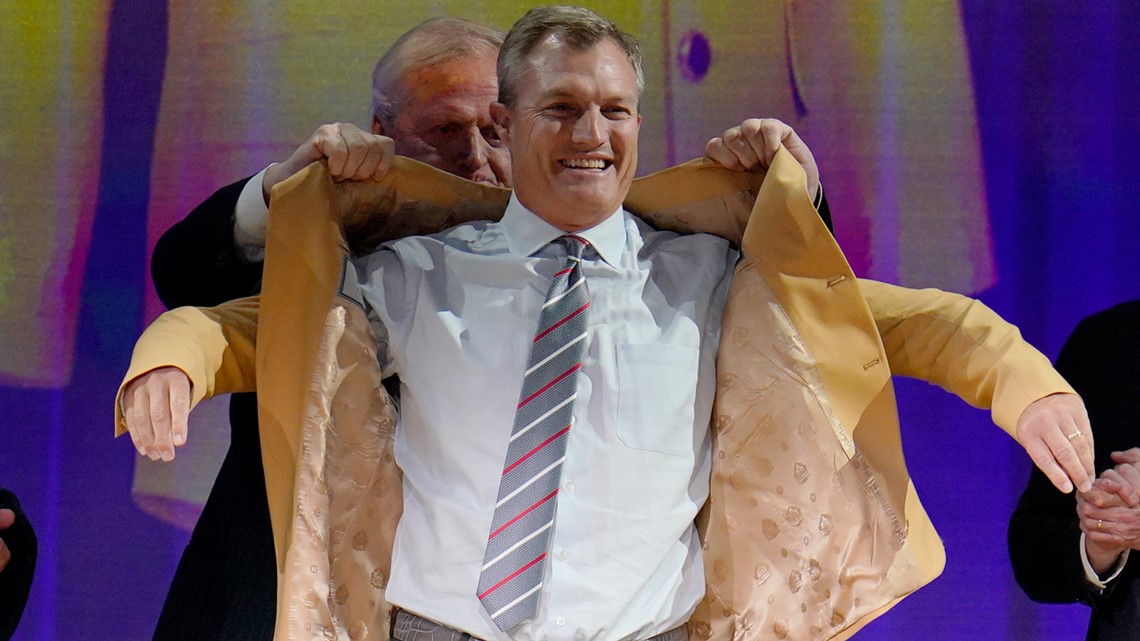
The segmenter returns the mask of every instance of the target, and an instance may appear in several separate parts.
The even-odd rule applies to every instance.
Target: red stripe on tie
[[[547,329],[537,334],[533,342],[537,342],[542,338],[589,307],[590,303],[588,302],[573,312],[569,314],[563,319],[559,321]]]
[[[516,411],[535,398],[563,379],[581,368],[582,364],[580,362],[554,379],[549,383],[519,403],[516,409]]]
[[[514,463],[504,469],[503,475],[505,475],[522,463],[527,459],[542,449],[547,445],[569,431],[571,426],[568,426],[550,437],[521,457]]]
[[[481,600],[526,570],[542,560],[546,555],[545,551],[540,556],[524,565],[516,571],[499,582],[481,594],[479,594],[477,598]]]
[[[563,275],[567,274],[573,270],[573,266],[570,266],[558,272],[554,275],[554,278],[557,278]]]
[[[494,538],[498,534],[517,521],[538,507],[542,504],[556,496],[558,489],[555,490],[535,503],[524,511],[519,514],[491,533],[488,538],[489,540]]]

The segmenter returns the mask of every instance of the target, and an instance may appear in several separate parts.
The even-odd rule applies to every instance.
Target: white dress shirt
[[[565,250],[548,244],[563,233],[524,208],[513,197],[501,222],[463,225],[438,235],[402,239],[354,262],[381,348],[383,373],[400,375],[400,418],[394,451],[404,476],[404,511],[397,530],[387,600],[403,609],[481,638],[523,641],[643,639],[684,623],[704,594],[704,571],[693,519],[707,498],[711,454],[709,428],[722,309],[737,255],[722,238],[656,232],[620,209],[600,225],[578,234],[592,243],[582,264],[591,299],[589,336],[567,449],[546,577],[536,618],[504,634],[494,624],[475,596],[516,404],[540,308],[554,272],[560,268]]]
[[[270,167],[266,167],[247,181],[243,188],[235,205],[234,218],[234,241],[238,256],[247,263],[264,261],[268,215],[268,208],[263,195],[263,185],[265,172]]]

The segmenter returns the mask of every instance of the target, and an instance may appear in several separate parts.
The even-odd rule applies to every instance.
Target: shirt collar
[[[543,220],[520,203],[512,192],[510,199],[501,221],[511,254],[523,256],[530,256],[566,233]],[[612,266],[618,265],[626,244],[626,232],[624,209],[620,206],[613,214],[597,225],[574,234],[587,240],[602,260]]]

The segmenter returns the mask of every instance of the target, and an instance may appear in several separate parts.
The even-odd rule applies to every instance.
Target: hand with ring
[[[1016,427],[1016,436],[1035,464],[1060,491],[1068,493],[1075,488],[1082,492],[1090,489],[1095,476],[1093,461],[1093,435],[1089,427],[1088,416],[1082,400],[1074,394],[1057,393],[1038,399],[1025,408],[1019,418]]]
[[[1140,470],[1131,462],[1122,462],[1112,469],[1106,470],[1098,477],[1089,491],[1077,493],[1077,512],[1081,529],[1085,536],[1086,551],[1091,565],[1099,573],[1105,572],[1114,565],[1123,551],[1140,546]],[[1140,450],[1131,450],[1127,453],[1114,453],[1113,460],[1135,461],[1140,465]]]

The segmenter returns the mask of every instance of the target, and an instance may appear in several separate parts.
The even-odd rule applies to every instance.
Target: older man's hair
[[[545,6],[532,9],[516,22],[508,33],[500,51],[497,63],[499,93],[498,100],[508,107],[513,107],[517,98],[517,87],[519,79],[528,69],[526,58],[540,43],[551,38],[575,51],[583,51],[591,48],[607,38],[613,41],[623,50],[635,72],[639,96],[644,87],[644,77],[641,50],[637,40],[619,28],[611,21],[584,8],[568,6]]]
[[[478,22],[455,17],[440,17],[427,20],[405,33],[395,42],[378,62],[373,71],[372,94],[372,116],[390,132],[405,101],[407,88],[403,80],[409,72],[463,57],[486,52],[496,55],[504,40],[503,33]]]

